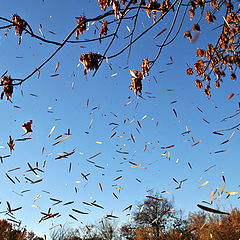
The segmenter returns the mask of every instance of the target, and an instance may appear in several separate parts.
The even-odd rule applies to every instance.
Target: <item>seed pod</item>
[[[200,32],[200,30],[201,32],[200,27],[198,23],[196,24],[194,24],[192,28],[192,31],[196,31]]]
[[[195,82],[196,87],[200,89],[201,91],[202,87],[202,82],[200,80],[196,79]]]
[[[76,39],[78,39],[79,35],[83,33],[84,30],[85,32],[86,28],[86,17],[84,16],[80,17],[75,17],[76,20],[77,18],[78,29],[77,27],[76,35]]]
[[[187,75],[193,75],[193,69],[192,68],[188,68],[186,71]]]
[[[204,91],[205,95],[209,97],[211,97],[210,85],[208,84],[206,84]]]
[[[231,78],[232,80],[236,80],[236,74],[235,73],[231,73]]]
[[[9,76],[3,76],[1,80],[1,84],[4,86],[1,94],[1,98],[2,100],[5,93],[5,95],[7,100],[11,100],[11,99],[13,92],[12,78]]]
[[[14,23],[15,29],[16,30],[15,33],[16,35],[21,36],[22,36],[22,33],[27,24],[25,20],[21,19],[21,17],[19,15],[15,14],[13,14],[12,17],[12,22]]]
[[[97,53],[90,52],[87,54],[82,54],[79,60],[84,66],[84,75],[85,75],[88,73],[86,72],[94,69],[97,69],[99,60],[101,57],[101,55]]]
[[[147,76],[150,69],[149,62],[148,58],[145,58],[142,63],[141,65],[142,71],[143,76]]]
[[[139,95],[143,94],[141,93],[142,89],[142,82],[141,82],[143,78],[143,74],[141,72],[137,71],[133,72],[135,71],[129,70],[131,75],[132,75],[132,79],[131,77],[132,81],[130,87],[131,90],[134,90],[134,92],[137,96],[139,92]]]
[[[215,81],[214,83],[216,87],[216,88],[220,88],[220,84],[219,81]]]
[[[196,52],[196,56],[198,57],[202,57],[203,59],[204,55],[204,50],[202,49],[198,49]]]
[[[191,42],[192,40],[192,36],[190,32],[191,31],[188,31],[184,33],[184,38],[187,37]]]

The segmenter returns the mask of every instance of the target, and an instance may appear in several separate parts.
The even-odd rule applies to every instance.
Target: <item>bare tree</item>
[[[52,229],[50,233],[50,238],[53,240],[81,240],[81,231],[80,233],[79,229],[75,229],[69,228],[67,224],[63,225],[61,225],[58,227]]]
[[[116,240],[121,239],[120,236],[120,231],[117,222],[104,218],[99,221],[99,222],[74,229],[69,228],[67,225],[64,225],[54,229],[51,231],[50,236],[52,240]]]
[[[173,201],[171,201],[163,197],[158,193],[151,190],[142,203],[139,203],[136,209],[133,213],[133,218],[137,226],[139,226],[138,232],[144,231],[149,233],[150,239],[154,238],[155,239],[163,239],[160,237],[164,237],[165,232],[172,227],[177,228],[181,228],[184,223],[179,212],[174,209],[174,205]],[[146,230],[142,230],[142,228],[145,229]]]
[[[118,224],[116,221],[105,218],[102,218],[100,221],[94,224],[86,226],[82,230],[82,235],[83,239],[92,239],[96,238],[97,239],[112,240],[116,240],[121,239],[120,235],[120,231],[118,225]]]
[[[119,231],[118,227],[117,222],[116,222],[105,218],[101,220],[97,226],[97,229],[100,237],[107,240],[117,240],[119,237]]]

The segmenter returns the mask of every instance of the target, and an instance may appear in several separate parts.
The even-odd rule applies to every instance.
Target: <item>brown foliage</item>
[[[182,229],[171,228],[167,231],[163,232],[162,231],[158,238],[155,233],[155,229],[151,226],[146,226],[136,227],[134,240],[144,240],[142,239],[151,240],[174,240],[178,239],[193,240],[205,240],[209,239],[216,240],[236,240],[240,238],[240,211],[237,209],[233,209],[229,216],[223,215],[216,215],[203,212],[190,213],[188,217],[187,222]]]
[[[188,68],[186,71],[187,75],[193,75],[193,69],[192,68]]]
[[[134,72],[130,70],[130,72],[132,76],[131,80],[132,78],[132,81],[130,87],[131,91],[132,89],[137,96],[139,94],[140,95],[142,94],[141,90],[142,92],[142,84],[143,74],[141,72],[137,71]]]
[[[231,240],[235,240],[240,238],[240,211],[236,209],[233,209],[230,214],[229,216],[221,215],[222,216],[216,215],[212,215],[204,213],[205,212],[191,213],[189,216],[189,229],[194,229],[191,234],[191,238],[189,239],[198,240],[212,239],[215,240],[224,240],[226,239]]]
[[[202,82],[198,79],[196,79],[195,82],[196,87],[200,89],[201,91],[202,87]]]
[[[144,201],[144,205],[140,204],[138,209],[133,215],[134,222],[124,225],[118,230],[113,223],[105,219],[94,225],[85,226],[85,228],[79,236],[79,230],[73,231],[67,231],[63,228],[54,235],[55,239],[59,239],[55,236],[62,236],[62,239],[67,240],[84,239],[99,240],[103,239],[105,240],[116,239],[139,240],[212,240],[236,240],[240,238],[240,212],[237,208],[232,210],[229,215],[219,214],[212,214],[201,211],[189,214],[188,219],[184,220],[181,218],[179,223],[174,225],[169,225],[170,211],[168,207],[172,205],[165,199],[165,204],[167,201],[167,206],[163,205],[160,208],[161,203],[164,199],[160,199],[159,195],[152,195]],[[159,228],[156,227],[152,220],[154,217]],[[160,218],[159,224],[156,220],[156,215]]]
[[[13,93],[13,89],[12,78],[9,76],[3,76],[1,80],[1,85],[3,85],[4,86],[1,94],[1,98],[2,100],[4,95],[5,95],[7,100],[11,100],[12,95]]]
[[[188,38],[190,42],[191,40],[192,42],[192,36],[190,31],[188,31],[184,33],[184,38]]]
[[[22,33],[24,29],[26,26],[26,21],[22,19],[19,15],[15,14],[13,14],[12,17],[12,21],[15,27],[15,34],[19,36],[22,36]]]
[[[29,122],[23,124],[22,127],[25,132],[25,134],[28,133],[32,133],[33,132],[31,127],[33,122],[31,119]]]
[[[37,237],[33,232],[29,232],[25,229],[27,228],[21,228],[18,226],[14,225],[6,220],[5,219],[1,219],[3,220],[0,220],[0,239],[3,240],[43,240],[43,238],[39,237]]]
[[[96,53],[90,52],[87,54],[82,54],[79,60],[84,66],[84,75],[88,74],[87,73],[87,71],[93,70],[98,68],[98,62],[101,57],[101,55]]]
[[[115,17],[119,17],[120,11],[120,5],[119,1],[115,0],[98,0],[100,8],[102,9],[100,10],[106,10],[107,7],[110,6],[113,8]],[[124,6],[125,2],[126,1],[121,1]]]
[[[194,64],[194,68],[196,72],[197,76],[203,76],[203,81],[205,80],[209,81],[205,88],[204,93],[209,97],[211,96],[210,89],[210,81],[211,79],[210,74],[214,75],[216,79],[215,84],[216,88],[220,87],[219,81],[223,80],[227,73],[227,67],[229,70],[231,79],[236,81],[236,73],[235,73],[240,66],[239,43],[239,38],[238,34],[240,29],[240,14],[232,12],[234,10],[234,6],[231,3],[225,2],[226,6],[226,17],[227,18],[223,17],[224,21],[223,28],[216,45],[209,44],[206,50],[202,49],[198,49],[196,53],[196,57],[200,57],[204,60],[199,60]],[[213,23],[216,18],[210,11],[206,11],[206,22]],[[210,1],[210,5],[214,7],[219,12],[219,6],[217,1]],[[195,2],[192,1],[192,7],[191,18],[193,17],[196,6]],[[184,37],[190,38],[190,32],[185,32]],[[200,87],[197,85],[198,89]],[[195,28],[191,29],[194,30]]]
[[[14,141],[10,135],[9,138],[9,142],[7,143],[9,147],[10,151],[11,153],[13,149],[14,151],[14,145],[15,147]]]
[[[145,58],[142,63],[141,65],[142,71],[143,76],[148,76],[150,68],[149,62],[148,58]]]
[[[82,34],[86,29],[86,17],[84,16],[80,16],[82,17],[75,17],[76,20],[77,18],[78,29],[77,27],[76,35],[76,39],[78,39],[80,34]]]
[[[154,228],[150,226],[145,226],[147,227],[138,227],[136,230],[136,235],[134,239],[135,240],[155,240],[156,238],[156,229],[154,229]]]
[[[100,40],[102,36],[103,35],[107,35],[108,29],[107,24],[108,26],[108,22],[105,20],[104,22],[103,20],[101,27],[99,37],[100,35]]]

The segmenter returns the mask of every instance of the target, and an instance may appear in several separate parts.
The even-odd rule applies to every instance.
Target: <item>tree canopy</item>
[[[4,219],[1,219],[0,222],[0,239],[3,240],[45,240],[42,238],[37,236],[32,232],[28,232],[26,228],[23,228],[14,223],[13,224],[10,222]]]
[[[161,44],[157,45],[155,57],[146,56],[141,64],[141,70],[131,71],[132,81],[130,88],[137,94],[141,95],[142,87],[142,79],[148,75],[150,70],[157,61],[160,56],[163,49],[172,43],[185,25],[186,18],[194,22],[191,28],[184,33],[184,38],[188,38],[190,42],[196,42],[202,30],[201,24],[204,20],[210,24],[217,21],[221,30],[215,38],[216,42],[214,45],[209,42],[205,49],[199,48],[196,52],[196,56],[201,59],[194,62],[194,68],[187,68],[187,75],[195,75],[201,79],[196,79],[196,85],[200,90],[205,83],[204,93],[208,96],[212,96],[210,91],[212,75],[215,80],[215,85],[218,89],[222,80],[229,73],[232,80],[236,80],[236,71],[240,64],[239,55],[239,16],[238,1],[213,0],[207,1],[203,0],[185,1],[183,0],[170,2],[170,0],[165,0],[161,2],[154,0],[147,2],[143,0],[137,1],[99,0],[98,2],[100,9],[105,12],[90,18],[84,15],[79,17],[75,17],[77,24],[69,33],[61,43],[50,39],[46,39],[41,29],[41,24],[39,31],[41,36],[36,34],[29,23],[18,15],[13,14],[11,19],[1,17],[3,24],[0,29],[7,29],[4,33],[6,37],[10,28],[15,28],[15,34],[19,37],[18,44],[21,44],[24,33],[45,43],[56,45],[57,49],[41,64],[28,75],[23,78],[14,78],[6,75],[7,73],[2,74],[1,84],[3,87],[1,98],[5,95],[7,100],[10,100],[13,93],[14,86],[22,84],[36,73],[40,74],[41,68],[47,64],[66,44],[73,43],[90,43],[93,41],[99,41],[99,44],[109,38],[110,40],[102,53],[83,53],[78,60],[84,65],[84,76],[89,71],[94,70],[94,76],[104,60],[108,60],[116,57],[128,50],[128,58],[130,57],[132,45],[142,37],[149,33],[151,29],[158,25],[167,18],[171,25]],[[118,36],[122,26],[130,20],[133,23],[131,31],[127,25],[130,33],[122,37],[130,40],[118,50],[109,55],[108,53],[115,41],[119,41]],[[152,24],[139,32],[141,26],[138,22],[144,11],[148,18],[152,19]],[[96,26],[91,28],[93,29],[93,37],[85,40],[79,40],[79,36],[84,34],[90,24]],[[164,28],[158,34],[152,37],[157,38],[168,29]],[[95,25],[96,21],[102,24],[100,28]],[[76,40],[70,40],[75,35]],[[222,19],[218,20],[220,14]]]

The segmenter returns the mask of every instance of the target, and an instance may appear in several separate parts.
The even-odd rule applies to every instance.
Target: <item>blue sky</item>
[[[163,196],[175,200],[176,208],[182,208],[186,214],[190,211],[199,211],[196,205],[204,201],[210,201],[210,193],[224,184],[222,176],[226,178],[226,191],[239,192],[238,169],[238,150],[239,134],[238,130],[225,132],[222,137],[211,132],[231,127],[238,123],[238,117],[224,121],[220,120],[237,112],[239,99],[238,82],[226,78],[219,89],[214,89],[210,100],[195,87],[194,78],[186,75],[187,64],[192,65],[195,59],[195,50],[214,40],[218,30],[211,31],[216,25],[203,24],[204,30],[197,41],[191,44],[182,34],[191,27],[188,17],[176,41],[164,50],[158,61],[151,70],[150,75],[143,80],[143,99],[135,96],[129,88],[131,78],[128,69],[140,69],[141,60],[147,57],[152,60],[157,50],[155,45],[161,43],[165,35],[152,38],[171,23],[167,18],[133,46],[130,59],[127,64],[127,51],[111,61],[112,71],[105,61],[95,76],[89,71],[87,77],[83,75],[83,66],[78,64],[81,53],[96,52],[104,53],[107,42],[86,44],[68,44],[42,69],[40,79],[36,74],[22,85],[14,88],[13,103],[5,100],[1,101],[1,113],[0,156],[9,155],[7,144],[10,135],[14,139],[22,138],[23,131],[21,127],[23,123],[33,120],[31,139],[23,142],[17,141],[11,157],[4,159],[0,172],[0,211],[6,211],[6,201],[11,203],[12,208],[24,207],[13,215],[31,230],[40,235],[48,233],[51,226],[61,223],[71,222],[74,227],[96,221],[107,214],[119,216],[120,221],[126,222],[129,217],[121,210],[144,199],[147,190],[152,188],[160,192],[167,191]],[[10,1],[3,3],[0,12],[3,17],[10,18],[12,13],[17,13],[28,22],[38,35],[39,23],[47,39],[62,41],[76,24],[75,17],[85,14],[89,18],[101,13],[95,1],[74,1],[60,2],[55,0],[33,1],[28,0],[23,3],[18,1]],[[18,39],[14,34],[14,29],[10,29],[7,38],[1,30],[0,46],[1,50],[0,67],[1,74],[6,71],[14,78],[23,78],[36,68],[55,50],[56,46],[41,42],[24,34],[21,45],[17,44]],[[238,207],[238,194],[227,199],[225,194],[213,203],[213,207],[227,208]],[[37,179],[33,173],[25,173],[28,168],[27,162],[36,167],[36,161],[44,172],[40,174],[43,179],[40,183],[32,184],[24,179],[24,174],[31,179]],[[127,25],[131,29],[132,21],[124,23],[119,35],[121,40],[115,42],[109,52],[110,56],[128,41],[123,39],[128,33]],[[61,214],[60,218],[48,220],[38,224],[38,220],[42,217],[41,212],[47,212],[49,208]],[[147,27],[152,21],[142,12],[136,34],[142,31],[142,21]],[[65,141],[53,146],[61,138],[54,140],[59,135],[65,136],[69,128],[72,135]],[[90,30],[81,35],[80,39],[91,38],[93,34],[94,25],[90,25]],[[69,157],[56,160],[60,153],[76,151]],[[89,207],[81,202],[94,202],[105,208]],[[5,172],[21,181],[14,184],[6,177]],[[73,212],[72,208],[88,212],[88,215],[81,216]],[[181,189],[176,190],[177,185],[172,178],[179,181],[185,179]],[[63,202],[54,206],[51,198],[59,199]],[[60,62],[56,77],[50,77],[54,73],[57,62]],[[234,134],[228,144],[219,145]],[[133,168],[129,161],[145,169]],[[87,182],[80,174],[90,174]],[[70,218],[69,213],[78,218],[79,223]],[[47,136],[54,125],[55,129],[50,138]],[[236,94],[232,99],[226,100],[230,93]],[[214,152],[230,148],[226,152],[214,154]],[[192,131],[188,134],[181,134],[186,131],[186,127]],[[205,181],[210,181],[206,186],[199,188]],[[201,144],[193,146],[193,139]],[[129,152],[123,155],[115,150]],[[7,172],[17,166],[21,169]],[[62,205],[70,201],[75,201],[70,205]],[[163,148],[172,145],[176,145],[168,149]],[[131,138],[131,134],[135,139],[135,144]],[[178,113],[176,118],[173,109]],[[69,163],[72,167],[69,174]],[[114,198],[113,193],[117,195],[118,199]],[[205,172],[210,166],[215,166]],[[120,180],[113,180],[121,176]],[[95,158],[90,158],[99,153]],[[41,196],[35,201],[36,196]],[[46,165],[42,167],[44,160]],[[103,188],[102,192],[99,183]]]

